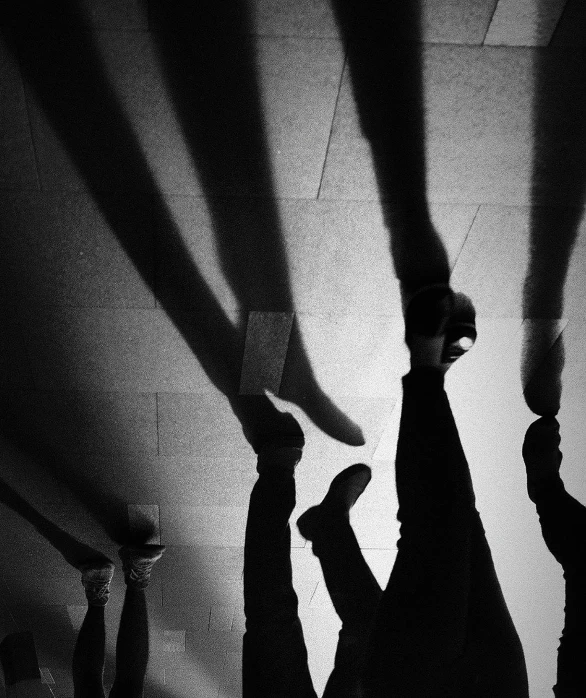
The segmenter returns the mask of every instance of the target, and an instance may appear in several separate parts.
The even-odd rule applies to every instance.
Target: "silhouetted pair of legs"
[[[381,697],[527,698],[528,688],[523,651],[500,588],[480,518],[476,509],[470,474],[443,385],[443,372],[436,368],[421,367],[413,369],[403,380],[403,404],[396,460],[396,472],[401,532],[397,557],[387,588],[382,592],[364,560],[347,516],[323,516],[313,538],[313,550],[319,559],[330,595],[342,622],[334,670],[323,695],[329,698]],[[243,681],[245,698],[275,698],[316,696],[307,667],[307,655],[291,577],[289,518],[295,503],[293,467],[283,468],[278,464],[262,469],[251,496],[246,540],[244,582],[247,629],[244,640]]]
[[[126,589],[119,627],[116,648],[116,670],[115,681],[109,694],[110,698],[142,698],[149,655],[149,629],[145,591],[149,584],[153,566],[163,555],[165,547],[161,545],[146,544],[142,545],[127,545],[120,548],[119,555],[122,560]],[[73,656],[72,668],[75,698],[104,698],[103,675],[105,659],[105,609],[110,593],[109,588],[114,572],[114,565],[109,559],[102,556],[79,565],[88,605],[87,611],[79,633]]]
[[[558,650],[557,682],[553,689],[556,698],[575,698],[586,695],[586,667],[584,659],[586,639],[586,508],[566,491],[559,473],[562,456],[559,446],[559,425],[554,418],[544,417],[533,423],[528,429],[523,450],[524,459],[527,467],[529,495],[536,506],[544,540],[548,548],[563,569],[566,595],[565,612],[565,623]]]
[[[116,648],[116,674],[115,681],[109,694],[110,698],[141,698],[143,694],[144,680],[147,668],[149,643],[146,599],[144,590],[127,587],[121,616]],[[79,633],[73,656],[73,679],[76,698],[104,698],[103,675],[105,659],[105,606],[89,605]]]

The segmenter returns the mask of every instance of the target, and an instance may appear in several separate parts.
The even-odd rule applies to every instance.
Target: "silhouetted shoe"
[[[405,314],[405,342],[409,348],[411,369],[424,368],[442,370],[442,354],[444,349],[445,329],[453,309],[453,293],[447,284],[434,284],[421,288],[411,296],[406,305]]]
[[[412,335],[420,335],[426,337],[436,337],[443,334],[454,309],[454,295],[448,284],[434,284],[423,287],[411,296],[407,303],[405,311],[405,342],[409,347]]]
[[[476,341],[477,333],[475,322],[476,313],[471,298],[460,292],[454,293],[454,301],[453,308],[445,328],[445,334],[444,347],[441,358],[441,363],[448,368],[459,358],[470,350]]]
[[[110,593],[109,586],[114,574],[115,566],[111,561],[103,560],[97,560],[80,564],[79,568],[82,573],[82,582],[89,605],[94,606],[105,606],[109,598]]]
[[[268,397],[264,395],[247,395],[231,398],[231,404],[243,427],[244,435],[253,448],[255,453],[259,454],[264,445],[271,441],[278,439],[284,440],[292,445],[296,446],[304,444],[303,432],[297,420],[288,412],[281,412],[276,408]]]
[[[276,475],[293,474],[296,467],[302,458],[303,450],[301,445],[290,445],[286,442],[282,443],[277,440],[265,444],[258,455],[257,464],[257,472],[263,475],[267,474]]]
[[[309,509],[298,519],[297,524],[299,531],[304,538],[311,541],[315,539],[323,516],[347,518],[351,509],[370,481],[372,476],[370,468],[364,464],[356,464],[347,468],[336,476],[331,483],[326,495],[320,504]]]
[[[271,430],[259,433],[256,440],[257,453],[259,453],[264,449],[274,447],[290,447],[303,449],[305,442],[304,434],[298,422],[292,414],[287,413],[279,413],[279,421],[271,425]]]
[[[126,585],[136,589],[144,589],[148,586],[153,565],[160,559],[165,551],[165,546],[144,544],[146,545],[127,545],[120,548],[119,555],[122,561]]]
[[[559,481],[559,472],[563,456],[559,448],[561,441],[558,421],[553,417],[541,417],[530,425],[526,433],[522,449],[522,453],[526,468],[527,478],[527,487],[529,495],[532,500],[541,491],[552,483]]]
[[[277,431],[267,432],[259,435],[258,442],[258,449],[257,470],[259,474],[292,474],[296,466],[301,459],[305,440],[303,432],[297,420],[289,413],[282,413],[283,420]]]

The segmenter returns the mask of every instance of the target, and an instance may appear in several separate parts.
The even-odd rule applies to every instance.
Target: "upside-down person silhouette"
[[[103,676],[105,661],[105,608],[110,596],[110,585],[114,572],[114,563],[98,550],[81,542],[41,514],[9,484],[0,477],[0,502],[28,521],[62,556],[69,564],[80,572],[88,605],[73,653],[72,672],[75,698],[104,698]],[[163,555],[165,547],[161,545],[143,544],[141,540],[148,540],[153,531],[148,525],[132,532],[133,540],[119,549],[126,587],[116,646],[116,671],[115,680],[109,695],[121,698],[138,698],[142,696],[149,656],[149,633],[146,594],[153,566]],[[4,670],[6,686],[14,687],[17,696],[29,696],[45,695],[40,687],[40,676],[33,632],[18,632],[7,635],[0,644],[0,662]]]
[[[313,552],[319,559],[332,602],[342,622],[334,669],[325,688],[324,698],[403,698],[484,698],[528,697],[528,683],[522,647],[502,594],[475,501],[469,470],[444,387],[444,374],[451,364],[472,346],[476,338],[475,312],[470,300],[441,283],[423,287],[409,298],[405,312],[406,340],[411,356],[411,370],[403,379],[403,403],[396,459],[396,476],[401,532],[397,557],[386,589],[382,592],[364,560],[349,521],[349,511],[370,480],[370,469],[364,464],[353,465],[336,476],[321,504],[308,510],[298,521],[299,530],[313,545]],[[307,665],[307,657],[291,575],[289,518],[295,504],[294,470],[302,455],[303,435],[292,419],[289,433],[268,435],[258,455],[258,479],[251,496],[245,546],[244,586],[246,625],[243,653],[243,694],[245,698],[316,697]]]
[[[116,646],[116,677],[109,694],[110,698],[142,698],[149,655],[149,641],[146,593],[153,565],[164,553],[165,547],[160,545],[127,545],[120,548],[119,555],[122,560],[126,589]],[[105,659],[105,631],[104,612],[110,593],[109,587],[114,571],[114,564],[105,558],[86,562],[80,566],[88,607],[75,647],[72,666],[75,698],[104,698],[103,675]]]
[[[583,648],[585,644],[586,606],[584,591],[586,580],[586,508],[566,491],[559,472],[562,459],[560,448],[559,422],[552,416],[545,416],[533,422],[527,430],[522,451],[527,473],[527,488],[530,499],[535,503],[545,543],[552,554],[563,568],[566,592],[565,623],[558,650],[557,682],[553,689],[556,698],[575,698],[586,695],[586,671]]]
[[[123,564],[126,589],[116,646],[116,671],[115,680],[109,694],[110,698],[142,698],[149,656],[149,643],[148,620],[145,591],[148,586],[153,565],[162,555],[165,548],[159,545],[126,545],[118,551]],[[81,578],[88,604],[84,620],[81,626],[73,654],[72,671],[75,698],[105,698],[103,679],[105,660],[105,609],[110,593],[109,587],[114,573],[114,564],[105,556],[99,555],[78,564],[71,561],[82,573]],[[7,634],[0,644],[0,659],[4,672],[6,685],[13,691],[9,695],[33,697],[48,695],[42,686],[33,633],[29,632]]]

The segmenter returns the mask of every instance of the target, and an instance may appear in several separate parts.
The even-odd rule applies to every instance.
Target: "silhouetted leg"
[[[110,698],[141,698],[143,694],[144,681],[148,663],[149,642],[148,619],[145,591],[127,586],[120,622],[116,648],[116,674],[115,681],[110,693]]]
[[[528,697],[527,679],[523,652],[500,588],[475,502],[469,470],[444,388],[442,371],[435,368],[416,368],[403,378],[403,403],[396,461],[396,476],[401,532],[396,561],[380,605],[371,639],[364,679],[367,696],[419,697]]]
[[[553,690],[557,698],[573,698],[586,695],[586,672],[583,649],[586,642],[586,602],[583,591],[586,587],[586,508],[566,491],[560,476],[553,476],[543,482],[541,487],[531,496],[536,505],[544,540],[549,550],[563,568],[566,587],[565,624],[558,650],[558,660],[557,683]]]
[[[320,534],[318,539],[313,541],[313,552],[319,559],[327,588],[336,611],[342,622],[335,659],[335,665],[324,692],[324,698],[353,698],[361,695],[359,684],[367,642],[378,605],[382,595],[382,591],[364,558],[349,520],[342,517],[331,517],[323,516],[320,521]]]
[[[72,670],[75,698],[104,698],[103,677],[105,658],[105,635],[104,606],[89,605],[77,639],[73,655]]]
[[[260,469],[260,461],[268,457],[261,451],[259,462],[260,475],[251,493],[245,539],[244,562],[244,599],[246,622],[246,631],[243,642],[243,698],[316,698],[307,663],[307,652],[298,613],[298,600],[292,584],[290,517],[295,505],[294,464],[287,465]]]
[[[324,698],[357,698],[361,696],[360,681],[365,651],[373,620],[381,597],[382,591],[363,556],[350,522],[350,511],[371,480],[371,469],[364,464],[358,462],[338,473],[331,483],[326,495],[320,504],[309,509],[298,519],[297,523],[300,533],[311,542],[314,555],[319,559],[326,585],[336,611],[342,622],[333,671],[325,688]]]

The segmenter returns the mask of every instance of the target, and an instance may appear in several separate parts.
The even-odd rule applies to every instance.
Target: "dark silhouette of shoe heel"
[[[476,312],[473,304],[469,297],[459,292],[454,294],[454,306],[445,329],[445,340],[441,360],[442,364],[452,364],[471,349],[477,338],[477,332],[475,322]]]
[[[314,539],[316,529],[318,525],[320,516],[320,505],[309,508],[305,513],[301,515],[297,521],[297,528],[304,539],[311,541]]]
[[[435,284],[421,288],[408,301],[405,312],[405,342],[409,347],[411,336],[415,334],[431,337],[442,335],[453,311],[453,293],[447,284]]]

